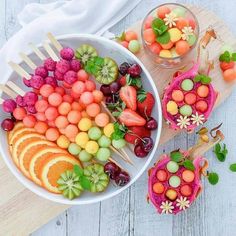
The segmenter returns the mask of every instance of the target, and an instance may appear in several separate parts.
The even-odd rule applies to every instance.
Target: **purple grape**
[[[119,73],[124,76],[125,75],[128,73],[128,70],[130,67],[129,63],[125,62],[123,63],[119,66]]]
[[[135,145],[134,150],[135,155],[140,158],[146,157],[148,154],[148,152],[144,151],[143,146],[143,145],[139,143]]]
[[[116,176],[115,181],[118,186],[125,186],[130,180],[130,175],[125,171],[121,170],[119,174]]]
[[[117,93],[120,89],[121,86],[120,85],[118,82],[114,82],[109,85],[110,86],[110,90],[112,94],[113,94]]]
[[[115,179],[119,174],[121,171],[120,167],[118,167],[115,163],[111,162],[107,162],[104,167],[104,170],[107,175],[113,180],[115,180]]]
[[[8,113],[12,113],[17,106],[16,102],[12,99],[8,99],[4,100],[4,101],[2,105],[4,111]]]
[[[41,76],[42,78],[46,78],[48,75],[48,70],[43,66],[38,66],[35,70],[35,75]]]
[[[24,102],[24,97],[20,95],[18,95],[15,100],[18,106],[23,107],[27,106],[26,105],[25,100]]]
[[[154,130],[157,129],[158,125],[156,120],[152,117],[150,117],[147,121],[145,127],[146,125],[146,128],[150,130]]]
[[[129,73],[131,77],[139,77],[140,76],[142,71],[141,67],[137,64],[133,64],[128,70],[128,74]]]
[[[74,50],[72,48],[66,47],[67,48],[63,48],[60,52],[60,55],[63,59],[68,60],[72,60],[74,56]]]
[[[153,141],[151,137],[144,137],[142,138],[143,144],[142,142],[143,150],[146,152],[150,152],[153,147]]]
[[[71,68],[73,71],[77,72],[81,69],[81,65],[80,61],[76,59],[72,59],[70,62]]]
[[[31,91],[27,92],[24,96],[24,101],[27,106],[35,105],[35,104],[38,100],[38,95],[34,92]]]
[[[1,124],[2,129],[5,131],[11,131],[14,127],[14,121],[11,119],[7,118],[3,120]]]
[[[47,84],[48,84],[54,87],[54,88],[58,86],[58,84],[56,78],[51,76],[49,76],[45,78],[46,85]]]
[[[55,61],[51,58],[47,58],[44,62],[44,67],[49,71],[55,71],[56,67],[56,61]]]
[[[103,96],[107,96],[111,95],[111,93],[110,86],[108,85],[103,85],[100,87],[100,91],[105,95]]]

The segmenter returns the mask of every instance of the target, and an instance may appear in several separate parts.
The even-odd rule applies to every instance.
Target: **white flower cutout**
[[[174,209],[174,205],[173,207],[172,202],[166,201],[165,202],[163,201],[160,207],[162,209],[162,213],[169,214],[169,213],[172,214],[172,210]]]
[[[176,22],[178,19],[178,17],[176,17],[176,14],[172,12],[168,13],[170,14],[166,14],[164,19],[165,25],[169,26],[171,28],[172,26],[176,26]]]
[[[184,27],[182,30],[182,32],[184,34],[181,35],[183,40],[188,40],[190,35],[191,37],[193,34],[193,30],[191,26],[186,27],[188,26]]]
[[[190,204],[190,203],[189,199],[188,201],[186,197],[182,197],[182,196],[175,201],[177,202],[176,206],[179,207],[180,210],[186,210],[184,209],[189,208]]]
[[[178,127],[179,125],[180,129],[184,129],[183,128],[187,129],[187,128],[190,124],[190,119],[185,116],[183,118],[182,114],[177,121],[178,122],[177,125]]]
[[[199,115],[197,111],[195,115],[193,113],[191,117],[192,124],[196,124],[197,126],[202,125],[205,119],[204,115],[203,114]]]

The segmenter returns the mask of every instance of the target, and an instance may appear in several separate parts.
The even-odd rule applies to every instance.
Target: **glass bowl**
[[[141,32],[143,45],[145,50],[150,58],[158,65],[164,68],[171,68],[180,67],[185,65],[194,58],[194,49],[197,43],[199,36],[199,26],[198,21],[195,15],[189,9],[184,6],[180,4],[174,3],[167,3],[158,6],[150,11],[145,17],[143,21],[142,26]]]

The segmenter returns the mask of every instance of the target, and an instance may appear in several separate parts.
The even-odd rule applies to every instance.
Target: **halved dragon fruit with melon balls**
[[[162,101],[163,115],[170,127],[175,130],[184,129],[190,132],[194,130],[198,126],[206,122],[211,113],[217,98],[218,93],[216,92],[211,83],[211,79],[207,76],[202,75],[198,75],[199,63],[196,63],[190,70],[175,77],[165,90]]]
[[[172,161],[169,155],[164,154],[161,158],[149,172],[148,189],[148,196],[151,201],[154,205],[159,213],[172,214],[176,214],[190,207],[190,206],[195,200],[199,194],[202,188],[200,171],[202,167],[202,164],[207,160],[200,156],[194,159],[193,163],[194,167],[194,170],[190,170],[185,168],[184,166]],[[184,155],[188,152],[180,152]]]

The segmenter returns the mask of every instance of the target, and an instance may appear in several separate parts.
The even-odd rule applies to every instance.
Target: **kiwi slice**
[[[98,82],[102,84],[109,84],[116,80],[118,77],[119,72],[118,71],[118,67],[115,61],[112,59],[108,57],[106,57],[105,56],[103,65],[100,66],[96,74],[96,77],[95,77]]]
[[[97,164],[92,164],[85,167],[84,170],[84,175],[89,179],[91,183],[91,187],[90,191],[95,193],[96,192],[100,192],[105,190],[108,185],[109,181],[109,179],[108,175],[104,172],[104,168],[103,165],[99,164],[95,163]]]
[[[76,55],[75,53],[76,58],[80,60],[83,64],[84,65],[85,65],[87,61],[94,57],[98,56],[98,54],[96,50],[93,46],[86,44],[81,45],[76,51]]]
[[[57,190],[61,191],[64,196],[65,197],[70,199],[71,200],[75,198],[76,197],[80,196],[80,195],[83,190],[83,189],[79,181],[79,176],[77,176],[73,171],[69,171],[69,170],[65,172],[61,174],[61,175],[57,182],[59,186]]]

